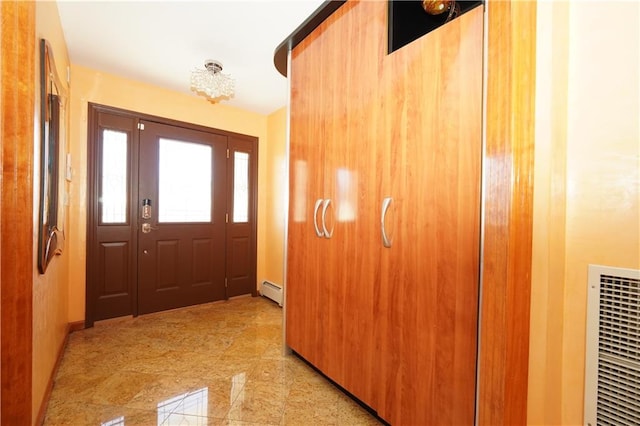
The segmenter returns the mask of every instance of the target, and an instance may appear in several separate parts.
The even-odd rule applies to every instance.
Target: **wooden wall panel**
[[[486,144],[483,160],[484,198],[482,207],[484,212],[482,289],[480,329],[478,400],[477,423],[485,425],[526,424],[531,260],[534,135],[533,131],[535,78],[536,1],[490,1],[486,3],[487,59],[485,65],[487,108],[485,115]],[[400,336],[402,331],[386,328],[378,333]],[[387,177],[390,173],[388,166],[382,165],[381,174]],[[314,37],[313,33],[300,44],[310,43]],[[382,270],[389,267],[383,255]],[[390,158],[393,165],[404,158]],[[397,96],[398,111],[402,109],[402,103]],[[381,305],[381,314],[385,316],[385,308]],[[296,247],[290,240],[289,249]],[[391,406],[399,402],[390,401]]]
[[[326,366],[323,348],[325,344],[324,331],[326,319],[326,293],[320,284],[324,278],[320,254],[328,244],[328,240],[316,236],[314,225],[314,209],[316,201],[324,198],[323,167],[323,144],[326,139],[326,131],[322,113],[324,100],[322,96],[323,68],[316,65],[314,58],[324,51],[326,43],[324,34],[327,24],[323,24],[291,52],[291,86],[289,170],[289,200],[286,279],[288,283],[285,287],[286,341],[288,346],[321,370]],[[314,324],[316,327],[304,327],[303,324]],[[320,214],[315,217],[318,226]]]
[[[1,37],[0,60],[0,133],[2,177],[0,183],[0,362],[0,420],[2,424],[21,425],[30,425],[32,406],[32,295],[33,261],[33,181],[34,113],[36,92],[35,57],[35,2],[2,1],[0,5],[0,29]]]
[[[529,314],[530,306],[534,138],[536,1],[494,1],[487,3],[488,25],[488,44],[485,172],[484,237],[480,340],[478,413],[477,422],[482,425],[526,424],[527,414]]]
[[[371,13],[386,4],[367,2],[351,2],[342,6],[292,52],[291,173],[289,239],[287,283],[287,344],[332,379],[369,405],[374,405],[374,332],[373,327],[376,281],[380,280],[378,256],[379,250],[379,208],[375,142],[378,137],[371,116],[377,109],[379,101],[375,89],[379,80],[378,72],[387,21]],[[334,230],[331,238],[317,238],[313,226],[313,209],[318,198],[331,200],[326,216],[327,228]]]
[[[393,218],[387,221],[392,227],[395,221],[395,234],[392,246],[382,250],[384,270],[379,301],[381,326],[377,327],[382,388],[378,413],[393,425],[473,425],[475,411],[477,315],[479,282],[482,119],[482,77],[483,9],[479,7],[388,55],[384,60],[381,97],[386,126],[382,143],[387,145],[391,164],[390,183],[384,187],[385,195],[393,197]]]
[[[328,362],[327,374],[350,392],[368,405],[373,406],[378,369],[375,363],[374,320],[375,293],[379,285],[380,276],[379,269],[379,202],[378,193],[379,177],[377,172],[376,123],[371,118],[379,106],[377,87],[379,83],[380,58],[385,34],[385,20],[378,11],[383,4],[376,2],[349,2],[335,12],[335,20],[330,29],[332,37],[327,37],[329,48],[324,56],[329,64],[323,86],[328,101],[324,119],[327,127],[327,138],[324,155],[324,177],[326,196],[332,200],[331,216],[334,222],[334,233],[329,242],[324,263],[330,279],[328,308],[329,320],[326,328],[328,340],[325,350]]]

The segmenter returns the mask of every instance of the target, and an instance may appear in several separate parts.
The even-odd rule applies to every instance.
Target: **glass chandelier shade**
[[[235,86],[235,81],[230,75],[222,73],[222,65],[219,61],[211,60],[205,60],[205,69],[197,69],[192,72],[191,77],[191,90],[199,94],[201,94],[211,99],[222,98],[229,98],[234,94]]]

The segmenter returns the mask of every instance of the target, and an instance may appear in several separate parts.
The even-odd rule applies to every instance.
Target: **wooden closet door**
[[[291,60],[290,84],[291,88],[289,166],[289,204],[288,221],[286,294],[286,343],[289,347],[318,368],[324,368],[323,352],[326,296],[327,271],[321,266],[329,242],[316,232],[321,230],[320,216],[321,204],[325,197],[324,180],[324,145],[326,137],[325,123],[323,119],[322,70],[315,61],[322,52],[322,38],[310,36],[293,50]]]
[[[290,152],[290,171],[291,175],[287,291],[287,343],[330,378],[369,405],[374,406],[374,303],[380,275],[378,240],[377,173],[374,124],[369,119],[372,111],[377,109],[379,100],[376,95],[381,46],[385,31],[384,19],[371,20],[365,3],[349,2],[341,7],[298,46],[293,51],[291,77],[292,87]],[[331,237],[315,238],[312,221],[314,203],[319,198],[330,201],[324,218]],[[297,191],[296,162],[305,161],[305,170],[315,170],[304,191]],[[307,206],[306,226],[296,222],[296,204]],[[299,195],[312,192],[319,195]]]
[[[380,416],[393,424],[471,425],[474,421],[479,277],[481,160],[482,60],[483,9],[479,7],[392,53],[385,59],[381,95],[385,119],[385,143],[390,166],[384,172],[381,197],[394,197],[386,226],[393,228],[393,242],[391,248],[382,249],[383,277],[378,315],[379,363],[381,367],[381,392],[377,409]]]
[[[327,364],[325,373],[355,396],[370,406],[375,406],[374,325],[374,307],[380,274],[379,249],[378,171],[376,153],[376,122],[371,120],[372,113],[380,106],[377,91],[381,55],[386,26],[385,17],[371,15],[376,6],[373,2],[347,2],[328,19],[330,26],[325,33],[327,49],[323,54],[322,66],[324,70],[323,90],[327,98],[324,115],[328,132],[324,155],[325,167],[324,181],[333,204],[334,233],[331,238],[324,269],[331,278],[327,283],[328,299],[326,303],[327,315],[325,322],[327,340],[324,347]]]

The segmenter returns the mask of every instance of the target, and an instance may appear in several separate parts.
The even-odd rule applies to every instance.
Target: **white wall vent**
[[[640,425],[640,271],[589,264],[585,380],[585,424],[590,426],[603,425]]]
[[[283,292],[281,287],[275,284],[268,281],[263,281],[260,291],[261,295],[275,301],[278,305],[282,307],[282,301],[283,297],[282,296]]]

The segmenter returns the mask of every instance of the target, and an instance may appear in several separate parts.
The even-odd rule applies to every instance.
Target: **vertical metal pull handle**
[[[323,232],[319,227],[317,221],[317,217],[318,211],[323,202],[323,200],[322,199],[318,199],[315,203],[313,215],[313,220],[315,231],[317,236],[321,238],[324,236]]]
[[[390,206],[393,200],[390,196],[383,199],[381,213],[381,227],[382,243],[385,248],[390,248],[392,244],[392,240],[388,236],[386,232],[385,222],[387,213]]]
[[[333,231],[333,227],[330,232],[327,230],[326,225],[326,212],[331,202],[331,200],[329,199],[325,199],[323,203],[322,214],[322,226],[324,233],[324,237],[328,239],[332,237]]]

